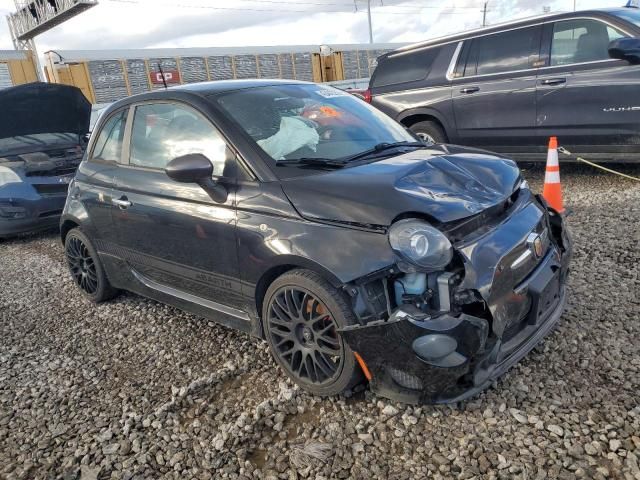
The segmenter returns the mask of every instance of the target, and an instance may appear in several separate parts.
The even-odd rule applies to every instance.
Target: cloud
[[[47,50],[144,48],[155,47],[190,47],[341,43],[368,43],[368,27],[363,0],[358,0],[359,12],[354,12],[351,0],[310,0],[306,3],[290,0],[290,5],[248,0],[227,0],[220,2],[201,0],[180,0],[180,4],[261,10],[255,11],[219,10],[173,6],[171,0],[127,0],[135,3],[123,3],[110,0],[100,0],[99,5],[35,39],[40,53]],[[481,26],[483,0],[451,0],[447,2],[408,0],[384,0],[383,7],[375,0],[373,11],[374,41],[379,42],[412,42]],[[573,8],[573,0],[549,0],[542,3],[532,0],[489,0],[488,23],[496,23],[513,18],[542,13],[542,5],[548,5],[553,10]],[[578,0],[578,8],[618,6],[623,0]],[[11,49],[12,45],[6,22],[0,21],[0,49]],[[0,0],[0,15],[4,16],[14,9],[13,0]],[[326,13],[330,10],[345,10],[341,12]],[[307,12],[294,12],[290,10],[310,10]],[[427,6],[432,8],[416,9]]]

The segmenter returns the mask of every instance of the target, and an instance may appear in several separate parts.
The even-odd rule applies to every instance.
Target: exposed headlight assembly
[[[6,167],[0,166],[0,187],[6,184],[11,183],[21,182],[22,181],[16,172]]]
[[[417,219],[406,219],[394,223],[389,229],[389,242],[394,251],[411,264],[424,269],[435,270],[442,269],[451,261],[453,253],[450,241],[442,232],[425,222]]]

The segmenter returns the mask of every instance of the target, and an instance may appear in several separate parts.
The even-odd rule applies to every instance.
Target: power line
[[[293,10],[289,9],[277,9],[244,7],[221,7],[206,5],[182,4],[164,4],[153,2],[153,7],[176,8],[185,8],[226,11],[277,12],[304,13],[363,13],[366,11],[352,10],[339,10],[333,9],[329,10],[307,9],[297,9]],[[416,13],[426,9],[438,9],[443,7],[429,6],[420,7],[412,11],[389,11],[386,6],[372,8],[380,9],[385,8],[378,13],[397,15],[406,15],[410,13]],[[110,2],[134,5],[143,5],[148,2],[142,2],[139,0],[106,0]],[[323,4],[307,2],[296,2],[296,5],[325,6],[331,6],[348,5],[346,4]],[[462,12],[452,11],[450,12],[440,12],[441,15],[462,14],[467,14],[470,12]],[[278,2],[282,4],[293,4],[290,2]],[[268,0],[250,0],[253,1],[265,2]],[[277,0],[269,0],[269,3],[276,3]],[[444,7],[445,8],[462,8],[460,7]],[[463,7],[467,9],[472,7]],[[347,4],[352,7],[354,5]]]

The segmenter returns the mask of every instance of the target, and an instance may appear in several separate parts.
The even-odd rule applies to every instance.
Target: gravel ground
[[[473,478],[537,479],[552,478],[604,478],[640,480],[640,347],[639,336],[640,185],[573,165],[562,169],[563,185],[576,247],[568,308],[557,330],[490,390],[459,406],[407,406],[380,399],[367,390],[348,398],[321,399],[300,391],[280,373],[263,342],[129,293],[96,307],[79,295],[67,272],[56,234],[25,237],[0,244],[0,478],[132,479],[137,478],[354,478],[358,479]],[[534,189],[540,189],[541,168],[525,171]],[[640,176],[640,168],[627,167],[626,171]]]

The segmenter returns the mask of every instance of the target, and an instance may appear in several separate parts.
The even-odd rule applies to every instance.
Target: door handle
[[[133,204],[126,198],[128,197],[122,197],[119,199],[113,199],[111,200],[112,204],[117,206],[122,209],[125,209],[131,206]]]
[[[479,91],[480,89],[479,87],[475,86],[473,87],[466,87],[461,89],[460,92],[466,94],[474,93]]]
[[[563,84],[567,81],[566,80],[565,78],[551,78],[549,79],[545,79],[540,82],[543,85],[556,85]]]

